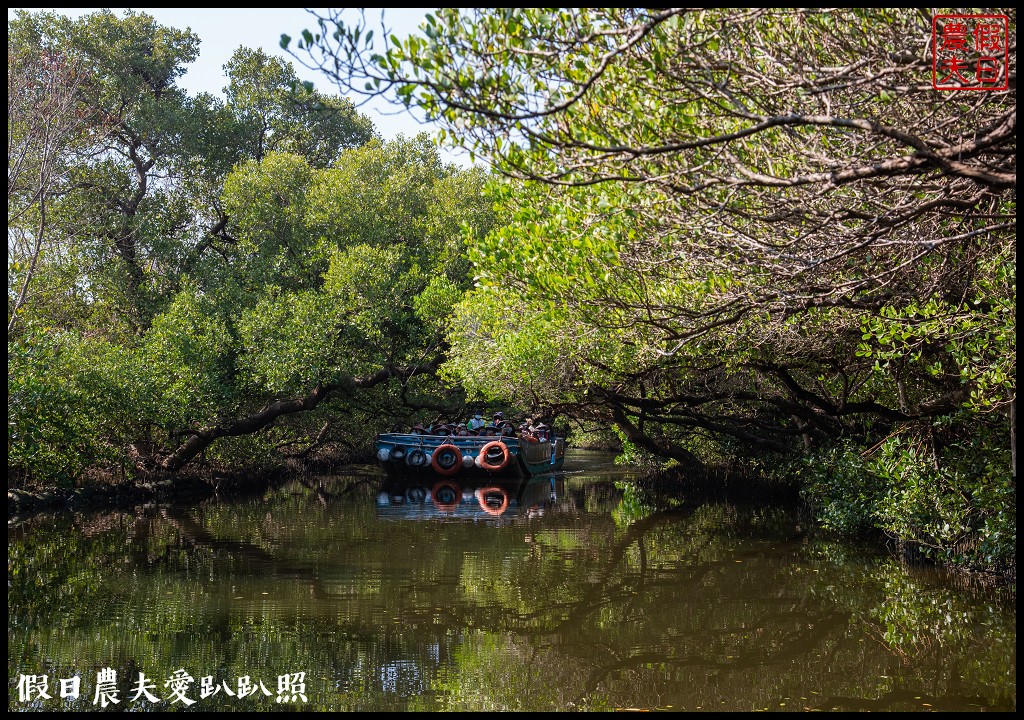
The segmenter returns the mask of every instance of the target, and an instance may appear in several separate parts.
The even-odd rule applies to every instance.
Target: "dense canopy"
[[[1014,535],[1004,501],[1012,493],[1015,438],[1015,10],[1003,10],[1008,24],[970,31],[990,43],[999,30],[1008,62],[995,68],[1009,88],[943,92],[932,87],[933,17],[915,9],[587,9],[442,9],[427,18],[420,35],[382,40],[367,18],[338,11],[315,17],[315,29],[298,40],[292,53],[354,95],[383,95],[441,124],[446,140],[471,150],[507,179],[494,189],[503,216],[493,234],[476,238],[470,249],[478,285],[458,306],[447,372],[486,397],[528,397],[550,411],[609,423],[631,444],[694,469],[705,463],[804,455],[818,459],[808,478],[820,480],[813,497],[838,527],[868,522],[936,546],[979,541],[965,523],[1002,543]],[[978,65],[992,47],[970,44],[965,61]],[[872,479],[851,488],[846,472]],[[935,504],[950,523],[934,522]]]

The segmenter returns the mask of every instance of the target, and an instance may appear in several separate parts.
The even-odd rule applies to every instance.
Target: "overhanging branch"
[[[408,378],[417,374],[433,374],[441,361],[439,357],[426,364],[413,366],[397,367],[387,366],[369,376],[348,378],[338,383],[320,385],[304,397],[276,401],[251,414],[223,423],[192,431],[184,443],[160,463],[160,469],[175,473],[219,438],[252,434],[265,428],[278,418],[286,415],[313,410],[332,393],[341,390],[353,390],[359,388],[369,388],[394,378]]]

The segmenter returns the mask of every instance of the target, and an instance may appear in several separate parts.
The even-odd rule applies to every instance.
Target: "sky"
[[[131,8],[150,15],[160,24],[181,29],[189,28],[201,38],[200,55],[179,80],[179,85],[192,94],[203,92],[222,97],[226,79],[223,66],[239,46],[263,49],[267,54],[284,58],[293,64],[300,79],[311,81],[319,91],[335,95],[340,92],[322,74],[302,67],[280,48],[280,34],[286,33],[294,38],[299,37],[303,29],[311,29],[316,25],[313,17],[302,8]],[[370,117],[383,138],[392,139],[399,134],[411,136],[423,131],[433,134],[434,127],[418,122],[409,112],[376,99],[361,107],[361,111]],[[387,8],[384,13],[387,24],[396,34],[403,36],[416,32],[419,23],[430,8]],[[467,154],[455,154],[442,148],[440,152],[443,160],[465,167],[471,166]],[[73,18],[93,12],[100,8],[44,8]],[[372,27],[379,25],[380,8],[366,8],[366,16]],[[110,8],[115,14],[122,16],[126,8]],[[17,8],[9,8],[10,19]],[[24,8],[31,11],[39,11],[43,8]],[[363,98],[351,98],[354,102],[359,103]]]

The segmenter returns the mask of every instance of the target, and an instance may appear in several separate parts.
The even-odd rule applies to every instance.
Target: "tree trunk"
[[[613,405],[612,412],[615,421],[623,431],[629,441],[641,448],[655,454],[676,460],[689,472],[703,472],[705,468],[704,464],[694,454],[683,448],[677,446],[659,442],[639,430],[628,418],[622,408]]]

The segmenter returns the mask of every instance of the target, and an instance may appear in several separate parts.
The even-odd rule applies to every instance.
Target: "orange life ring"
[[[490,472],[496,472],[502,470],[508,465],[510,458],[510,454],[507,446],[502,442],[497,440],[489,442],[482,447],[477,458],[477,464],[483,469]],[[488,455],[490,450],[500,449],[502,456],[500,462],[492,462]]]
[[[508,494],[503,488],[496,486],[481,488],[476,491],[476,495],[480,506],[485,512],[491,515],[498,516],[505,512],[509,504],[510,499]],[[496,507],[490,506],[487,501],[488,494],[499,494],[502,499],[500,506]]]
[[[431,490],[431,499],[435,506],[444,511],[452,511],[456,510],[461,500],[462,493],[460,488],[453,482],[449,480],[442,480],[435,484]]]
[[[438,474],[445,476],[451,476],[458,472],[463,463],[461,451],[452,443],[446,442],[437,447],[432,453],[431,466]],[[442,457],[450,457],[453,461],[449,466],[446,460],[442,461]]]

